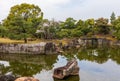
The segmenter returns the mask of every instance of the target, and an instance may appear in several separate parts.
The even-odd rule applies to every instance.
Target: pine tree
[[[111,22],[111,24],[113,24],[115,20],[116,19],[115,14],[113,11],[110,17],[112,18],[110,18]]]

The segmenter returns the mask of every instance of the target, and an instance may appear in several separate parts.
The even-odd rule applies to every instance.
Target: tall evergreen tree
[[[115,14],[113,11],[110,17],[111,23],[112,24],[113,24],[115,20],[116,19]]]

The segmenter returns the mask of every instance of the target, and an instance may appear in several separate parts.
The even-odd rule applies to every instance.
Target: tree
[[[40,35],[37,37],[41,36],[41,38],[47,39],[51,39],[55,38],[56,34],[59,30],[59,22],[58,22],[53,19],[52,20],[44,19],[42,22],[42,24],[40,28],[39,28],[37,33]]]
[[[70,17],[68,18],[67,18],[65,22],[63,22],[61,26],[65,29],[71,29],[75,28],[75,22],[77,21]]]
[[[70,37],[71,31],[70,31],[67,29],[61,29],[61,31],[57,32],[57,37],[61,38],[66,37]]]
[[[89,19],[85,21],[79,20],[76,24],[76,33],[77,31],[80,37],[82,35],[80,34],[85,35],[86,35],[91,32],[92,34],[92,30],[94,26],[94,19]]]
[[[60,25],[58,25],[56,30],[57,32],[56,31],[56,36],[60,38],[67,37],[72,37],[72,33],[76,26],[75,27],[76,20],[74,20],[74,19],[70,17],[68,18],[63,22],[59,22],[58,24]]]
[[[114,22],[114,33],[115,37],[118,37],[116,38],[120,40],[120,17],[118,17]]]
[[[50,26],[49,30],[50,32],[51,38],[55,38],[56,34],[59,30],[59,22],[58,22],[53,19],[53,20],[50,21]]]
[[[7,34],[7,30],[1,23],[0,25],[0,37],[5,37]]]
[[[87,34],[92,35],[94,34],[94,27],[95,23],[94,19],[87,19],[85,22],[85,27],[84,31],[85,35],[89,35]]]
[[[108,24],[108,19],[104,18],[100,18],[95,21],[95,25],[97,30],[97,34],[109,34],[110,28]]]
[[[80,36],[85,34],[84,30],[85,28],[85,24],[83,20],[79,20],[76,24],[75,26],[77,27],[75,27],[76,29],[75,28],[76,32],[74,30],[73,32],[73,36]]]
[[[5,18],[3,25],[4,23],[4,26],[8,28],[9,32],[9,37],[13,39],[24,39],[24,42],[27,43],[27,38],[30,37],[37,35],[35,34],[36,30],[39,26],[39,25],[41,22],[43,18],[43,13],[39,7],[35,5],[31,4],[21,3],[23,4],[17,5],[16,5],[12,7],[11,8],[10,12],[7,18],[6,20]]]
[[[113,24],[115,20],[116,19],[115,14],[113,11],[110,17],[111,23],[112,24]]]
[[[79,37],[83,35],[83,32],[79,30],[75,29],[72,29],[71,32],[72,37]]]

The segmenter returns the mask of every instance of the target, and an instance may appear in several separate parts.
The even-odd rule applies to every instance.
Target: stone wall
[[[109,40],[105,38],[83,38],[78,40],[80,40],[80,45],[84,46],[88,46],[90,45],[93,46],[91,45],[104,46],[120,46],[120,41],[115,41]]]
[[[87,46],[92,46],[96,45],[97,46],[102,46],[106,45],[107,46],[111,45],[112,46],[117,45],[115,46],[120,46],[120,41],[113,42],[113,41],[101,38],[97,39],[99,38],[81,38],[83,39],[79,38],[81,39],[74,39],[69,42],[68,43],[64,45],[61,43],[58,45],[56,45],[52,42],[43,42],[35,44],[2,44],[1,42],[0,47],[0,52],[3,53],[13,53],[28,54],[51,54],[60,53],[64,51],[62,50],[66,50],[74,48],[79,48],[84,46],[89,47]]]
[[[55,51],[55,45],[52,43],[40,42],[42,43],[32,44],[0,44],[0,52],[3,53],[15,53],[28,54],[49,54],[49,52],[52,53],[56,52]],[[50,44],[52,46],[50,48],[52,49],[47,49],[47,46]]]
[[[65,45],[60,44],[63,46],[59,46],[64,50],[65,48],[66,50],[69,49],[74,48],[87,47],[95,47],[108,46],[120,46],[120,41],[114,41],[104,38],[89,38],[85,37],[87,38],[79,38],[71,40],[70,42]]]

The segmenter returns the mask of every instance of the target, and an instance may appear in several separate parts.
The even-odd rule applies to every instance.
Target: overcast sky
[[[44,14],[44,18],[51,19],[60,20],[64,20],[69,17],[73,17],[73,18],[78,20],[79,19],[85,19],[94,18],[96,19],[102,17],[109,18],[112,12],[114,11],[117,16],[120,16],[120,0],[0,0],[0,21],[7,17],[7,16],[9,12],[11,7],[17,4],[26,3],[38,5],[42,10]]]

